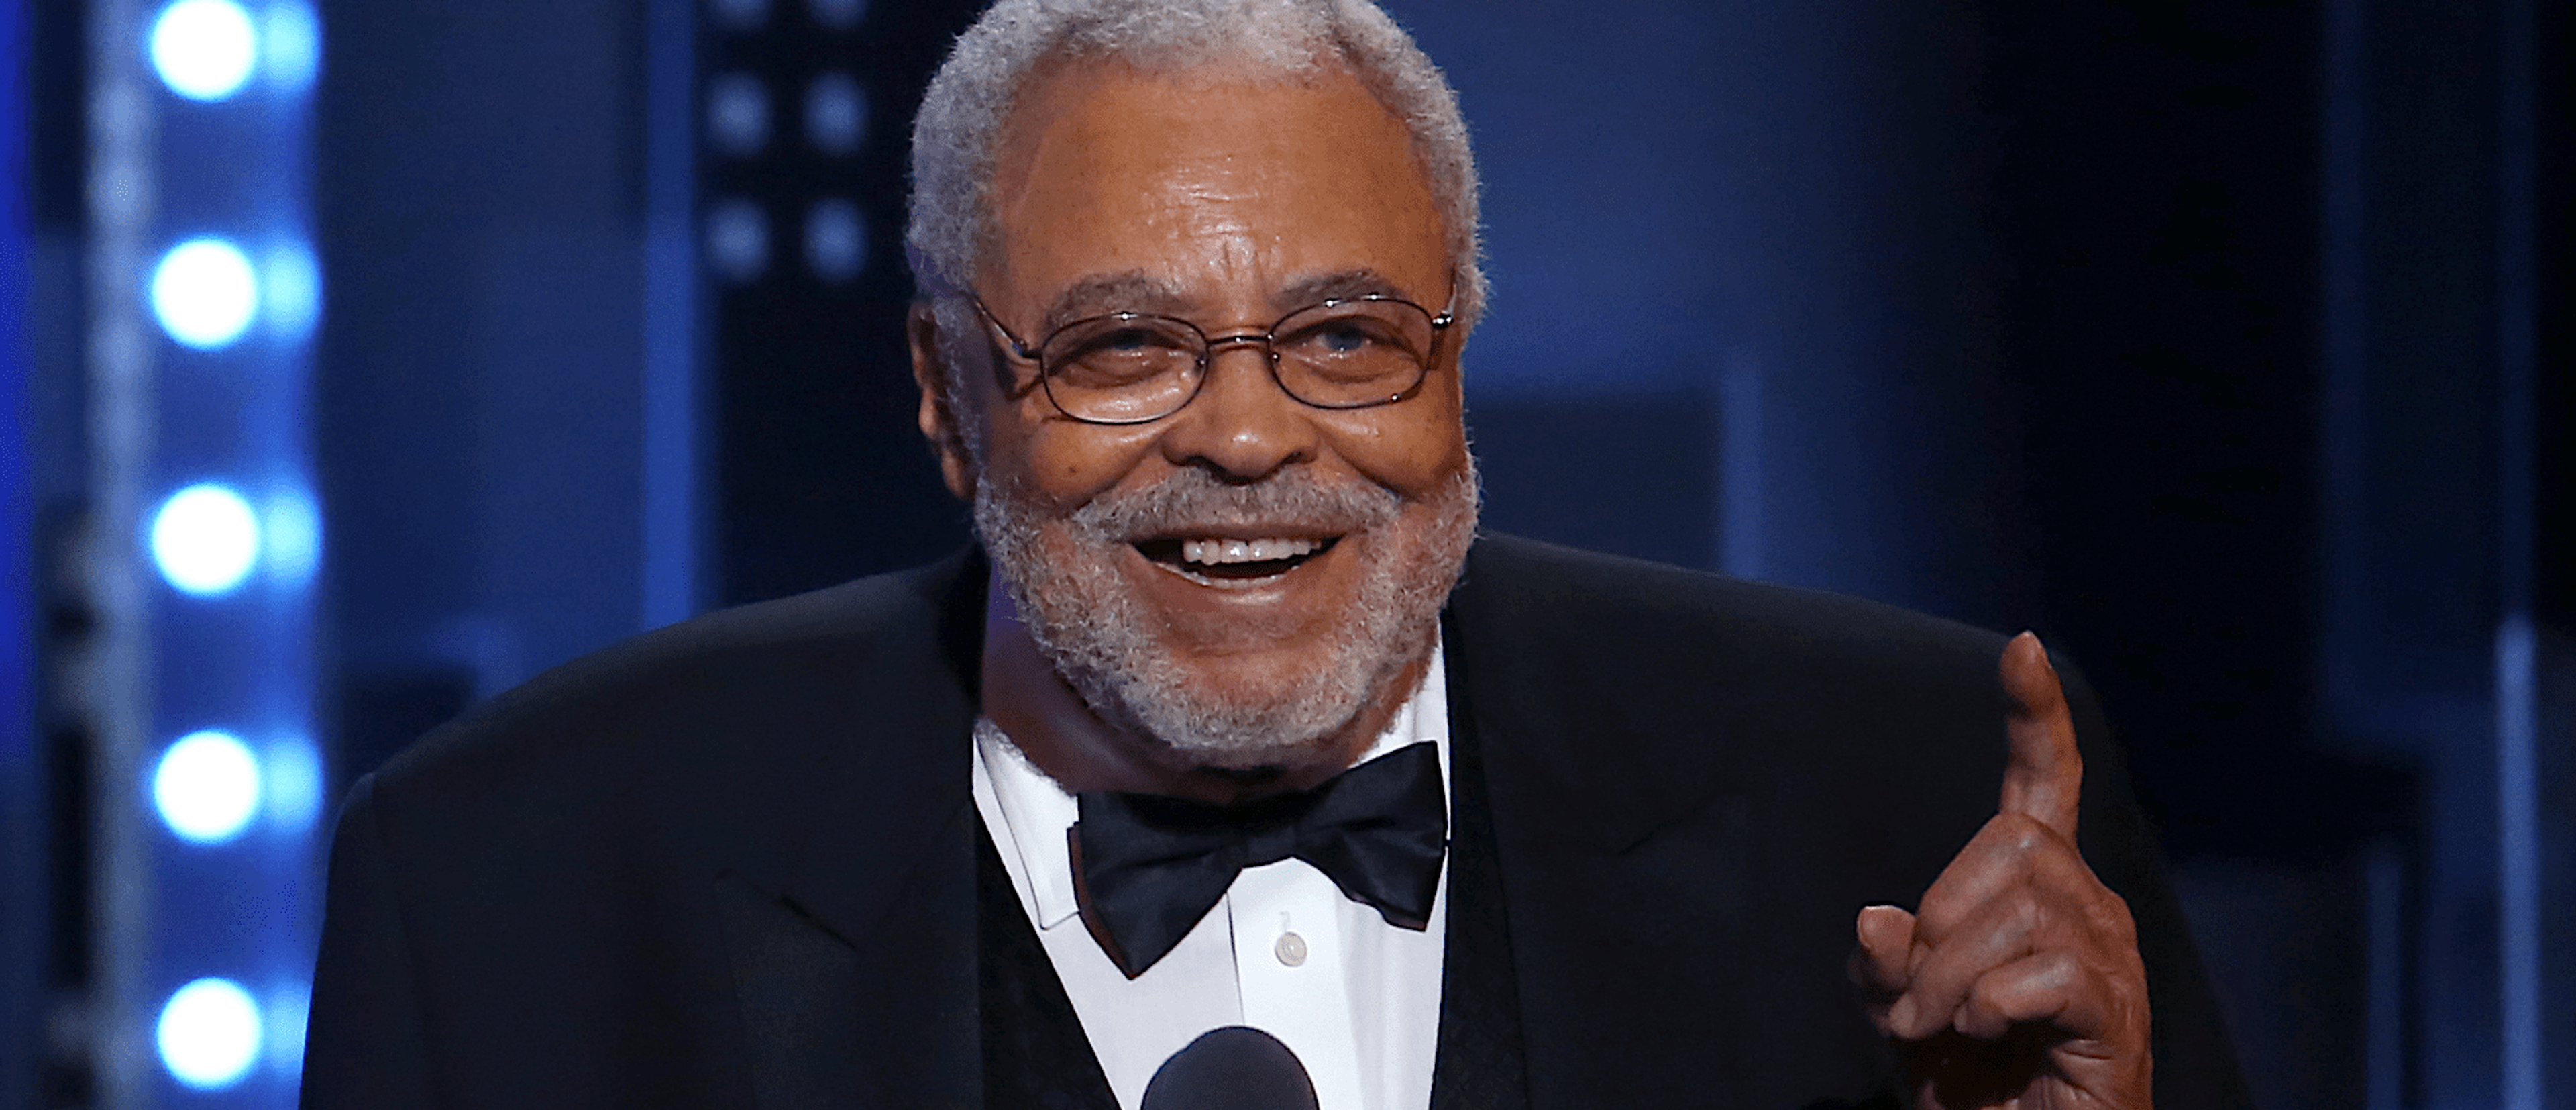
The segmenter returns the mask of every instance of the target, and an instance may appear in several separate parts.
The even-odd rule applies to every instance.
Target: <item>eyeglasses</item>
[[[1262,347],[1273,379],[1291,398],[1318,409],[1361,409],[1400,402],[1417,392],[1438,356],[1438,343],[1455,318],[1451,307],[1435,314],[1407,300],[1378,294],[1326,300],[1290,313],[1263,331],[1210,336],[1188,320],[1123,311],[1077,320],[1051,331],[1034,349],[1001,323],[974,292],[965,294],[1019,360],[1038,366],[1038,382],[1055,408],[1076,421],[1110,425],[1144,424],[1180,412],[1203,388],[1212,353],[1225,346],[1251,344]]]

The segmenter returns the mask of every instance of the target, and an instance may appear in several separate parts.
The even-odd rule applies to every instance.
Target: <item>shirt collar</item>
[[[975,722],[974,787],[985,812],[1002,814],[1001,827],[989,829],[999,851],[1018,862],[1016,886],[1040,929],[1052,929],[1079,913],[1070,864],[1069,833],[1078,818],[1078,800],[1033,764],[989,718],[979,716]],[[1361,759],[1361,763],[1408,745],[1427,741],[1437,745],[1444,783],[1451,782],[1444,658],[1436,642],[1423,678]]]

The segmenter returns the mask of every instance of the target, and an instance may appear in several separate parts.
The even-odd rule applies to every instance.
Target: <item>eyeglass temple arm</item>
[[[1015,382],[999,358],[994,359],[993,373],[997,387],[1006,399],[1017,401],[1043,385],[1043,365],[1040,352],[1033,350],[992,313],[973,290],[962,290],[954,295],[964,296],[982,319],[1008,344],[1010,354],[1040,369],[1025,385]]]

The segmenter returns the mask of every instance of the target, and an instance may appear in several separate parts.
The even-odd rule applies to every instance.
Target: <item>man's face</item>
[[[1474,493],[1451,333],[1421,390],[1402,402],[1333,412],[1302,405],[1275,384],[1257,345],[1219,347],[1201,392],[1179,413],[1143,425],[1105,426],[1071,421],[1037,389],[1006,396],[981,358],[962,375],[985,419],[980,482],[967,461],[950,458],[952,485],[974,485],[980,530],[1048,657],[1101,713],[1210,765],[1253,766],[1308,758],[1396,696],[1426,651],[1473,525]],[[1080,65],[1040,76],[1024,94],[1000,148],[992,198],[1001,243],[975,284],[995,318],[1033,345],[1066,321],[1123,309],[1179,317],[1212,336],[1256,331],[1329,295],[1394,294],[1438,312],[1453,290],[1442,225],[1404,130],[1354,78],[1334,71],[1267,85]],[[1005,359],[1002,375],[1025,386],[1036,368]]]

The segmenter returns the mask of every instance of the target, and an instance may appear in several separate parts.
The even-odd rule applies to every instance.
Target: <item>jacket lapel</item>
[[[1493,831],[1492,812],[1477,733],[1456,705],[1451,706],[1449,743],[1453,794],[1448,883],[1448,908],[1431,1110],[1528,1110],[1526,1056],[1512,944]]]
[[[1471,731],[1483,761],[1521,1019],[1532,1110],[1574,1110],[1596,1106],[1725,1104],[1726,1079],[1754,1062],[1732,1059],[1726,1004],[1742,992],[1740,961],[1730,958],[1742,941],[1743,809],[1718,758],[1727,723],[1699,721],[1687,746],[1645,732],[1622,709],[1641,700],[1629,674],[1603,668],[1598,635],[1573,635],[1538,618],[1563,608],[1545,594],[1554,579],[1526,569],[1513,541],[1480,540],[1449,609],[1447,627],[1453,726]],[[1622,912],[1618,907],[1654,907],[1653,913]]]
[[[716,879],[714,894],[734,977],[756,1103],[765,1110],[860,1106],[979,1107],[982,1103],[975,946],[975,814],[968,786],[970,736],[985,571],[980,560],[961,556],[900,580],[906,590],[867,614],[839,700],[852,709],[842,720],[822,722],[819,740],[765,738],[746,746],[745,759],[788,752],[767,778],[785,785],[752,815],[762,831]]]

